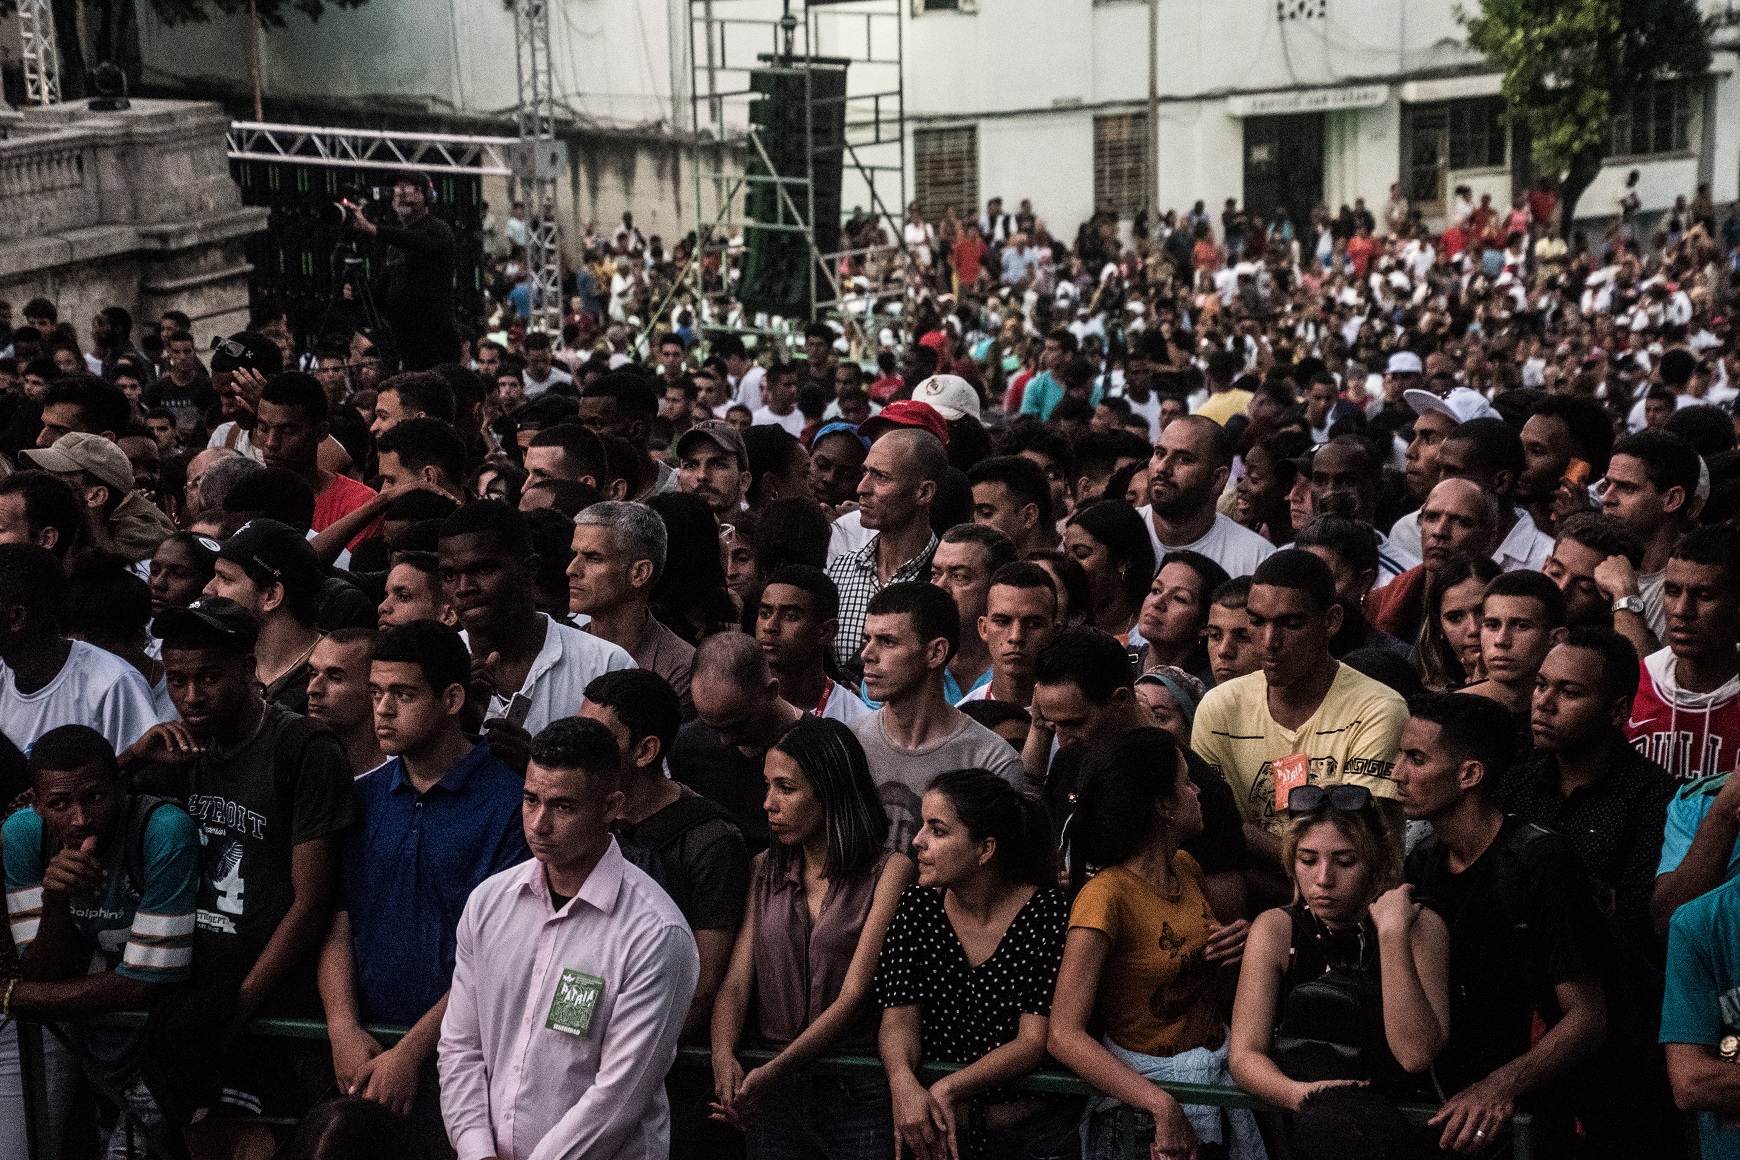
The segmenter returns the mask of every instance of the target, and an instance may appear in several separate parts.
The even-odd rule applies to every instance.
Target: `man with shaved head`
[[[752,635],[728,632],[706,638],[695,651],[690,688],[697,718],[680,729],[669,755],[672,777],[727,809],[751,851],[760,851],[770,843],[764,808],[763,766],[766,752],[804,714],[781,696],[778,680],[772,675],[761,647]]]
[[[887,432],[872,443],[857,490],[861,523],[876,534],[861,548],[834,558],[826,569],[839,591],[839,630],[834,642],[838,662],[856,671],[867,607],[876,594],[892,583],[927,579],[938,541],[930,522],[931,506],[950,464],[943,444],[928,431],[904,427]]]
[[[1172,551],[1195,551],[1219,563],[1232,578],[1249,575],[1275,548],[1266,539],[1218,512],[1216,505],[1226,485],[1235,455],[1231,439],[1218,423],[1199,415],[1183,417],[1166,425],[1153,449],[1149,467],[1149,503],[1137,509],[1148,530],[1157,561]]]
[[[1373,625],[1403,640],[1414,640],[1425,612],[1425,595],[1430,577],[1450,559],[1461,554],[1477,558],[1490,555],[1496,545],[1499,522],[1498,501],[1470,479],[1460,477],[1443,478],[1429,492],[1420,511],[1419,525],[1425,562],[1397,577],[1392,584],[1372,592],[1367,598],[1367,618]]]

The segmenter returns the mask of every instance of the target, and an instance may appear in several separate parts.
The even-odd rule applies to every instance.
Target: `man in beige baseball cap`
[[[133,468],[125,453],[113,442],[98,434],[72,431],[56,440],[47,448],[25,450],[22,454],[31,464],[64,480],[84,499],[94,546],[100,550],[116,553],[136,565],[148,561],[162,541],[174,530],[167,516],[148,499],[134,490]]]

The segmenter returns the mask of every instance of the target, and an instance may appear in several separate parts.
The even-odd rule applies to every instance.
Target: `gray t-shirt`
[[[865,750],[870,772],[890,820],[889,847],[904,853],[921,824],[921,799],[927,785],[938,774],[962,768],[984,768],[1002,777],[1019,789],[1023,783],[1023,768],[1019,755],[1007,741],[963,714],[954,733],[922,749],[908,749],[892,743],[883,727],[886,707],[857,720],[850,726]]]

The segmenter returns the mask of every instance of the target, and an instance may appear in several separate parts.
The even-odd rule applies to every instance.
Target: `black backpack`
[[[671,897],[681,911],[687,913],[691,904],[687,891],[677,889],[677,868],[670,848],[693,828],[715,818],[734,824],[728,811],[711,799],[698,794],[685,793],[678,800],[635,827],[630,838],[620,842],[625,858],[645,872]]]

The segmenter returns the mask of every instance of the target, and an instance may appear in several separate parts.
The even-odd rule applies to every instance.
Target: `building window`
[[[955,11],[960,9],[961,5],[960,0],[923,0],[923,10],[928,11]]]
[[[1499,97],[1483,97],[1447,102],[1448,124],[1448,163],[1451,170],[1502,168],[1508,164],[1508,136],[1503,119],[1504,101]]]
[[[1122,217],[1130,217],[1148,204],[1151,183],[1148,171],[1148,119],[1145,112],[1098,116],[1093,121],[1094,196],[1096,209],[1110,209]]]
[[[1612,121],[1611,154],[1615,156],[1635,156],[1684,152],[1690,149],[1694,111],[1693,89],[1684,79],[1658,82],[1642,89],[1632,100],[1629,107],[1616,107]]]
[[[978,201],[978,163],[976,125],[951,128],[913,130],[915,197],[926,219],[935,222],[952,205],[960,215],[975,217]]]

